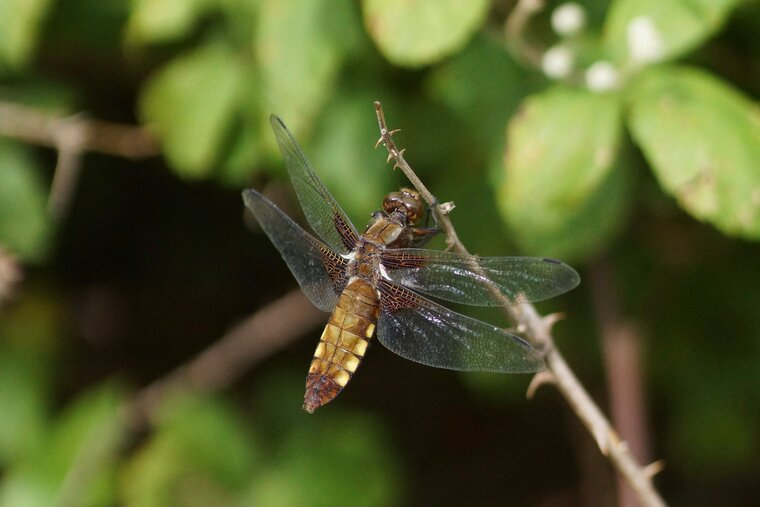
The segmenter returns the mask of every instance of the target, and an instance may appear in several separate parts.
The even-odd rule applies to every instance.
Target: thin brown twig
[[[132,159],[137,159],[159,155],[159,144],[145,128],[89,119],[80,114],[65,116],[9,102],[0,101],[0,135],[25,142],[53,148],[57,150],[58,156],[48,200],[48,210],[55,220],[59,220],[64,216],[73,197],[81,168],[81,161],[84,153],[90,151]]]
[[[295,289],[261,309],[234,327],[223,337],[188,362],[144,388],[124,408],[125,417],[133,431],[139,431],[152,425],[156,410],[167,394],[175,390],[187,389],[197,392],[208,392],[221,389],[231,384],[253,365],[270,355],[324,320],[324,314],[313,306],[300,289]]]
[[[56,220],[60,220],[66,213],[75,191],[81,169],[83,150],[89,134],[86,125],[81,118],[73,117],[60,119],[56,124],[63,126],[51,130],[58,151],[58,155],[48,200],[48,211]]]
[[[544,8],[545,4],[544,0],[518,0],[518,1],[507,18],[505,25],[505,37],[508,46],[511,50],[513,55],[522,62],[540,70],[545,49],[530,42],[526,36],[527,27],[532,18]]]
[[[0,101],[0,135],[29,143],[58,149],[62,139],[69,140],[73,138],[78,140],[77,144],[81,151],[94,152],[131,159],[140,159],[158,155],[160,151],[157,141],[145,128],[133,125],[122,124],[87,118],[81,115],[64,115],[53,113],[6,101]]]
[[[612,426],[578,380],[555,345],[551,332],[551,327],[558,319],[553,315],[542,317],[531,304],[512,305],[506,297],[502,295],[499,299],[527,337],[545,353],[548,376],[544,373],[539,377],[542,381],[551,380],[568,402],[570,406],[595,439],[603,455],[607,456],[635,492],[641,504],[645,506],[662,506],[666,505],[652,483],[652,476],[659,468],[655,466],[642,467],[631,453],[626,444],[620,439]],[[470,259],[474,258],[460,241],[448,216],[440,210],[436,200],[419,179],[406,161],[402,151],[398,149],[391,137],[391,131],[387,127],[380,102],[375,102],[375,108],[381,135],[381,141],[387,149],[395,167],[399,167],[436,214],[440,226],[453,250]]]
[[[614,270],[607,258],[603,256],[594,261],[589,270],[592,301],[599,325],[608,389],[610,396],[610,409],[613,421],[628,444],[633,455],[645,462],[649,457],[649,436],[644,398],[641,357],[641,341],[636,327],[624,317],[618,295]],[[637,503],[632,490],[619,478],[618,503],[619,507],[634,507]]]
[[[5,303],[13,299],[23,278],[23,269],[21,263],[17,257],[0,245],[0,309],[2,309]]]

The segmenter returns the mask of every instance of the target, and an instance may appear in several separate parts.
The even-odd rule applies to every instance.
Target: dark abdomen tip
[[[309,413],[313,413],[318,408],[326,404],[336,397],[343,388],[330,378],[324,375],[310,373],[307,377],[306,388],[304,399],[303,409]]]

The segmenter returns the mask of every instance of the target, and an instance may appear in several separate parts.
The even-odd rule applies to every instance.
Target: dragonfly
[[[270,122],[285,164],[307,222],[316,235],[310,234],[257,190],[248,189],[243,192],[244,202],[281,255],[306,296],[320,310],[331,313],[312,359],[307,377],[303,409],[310,413],[334,399],[346,386],[356,372],[374,338],[391,351],[407,359],[432,367],[464,371],[484,371],[508,373],[531,373],[544,369],[543,354],[524,339],[496,326],[453,311],[430,299],[480,306],[500,305],[492,290],[497,289],[513,304],[540,301],[566,292],[579,285],[580,277],[573,268],[557,260],[539,257],[465,257],[453,252],[421,248],[439,229],[419,226],[426,208],[416,191],[404,188],[386,195],[379,210],[373,213],[365,231],[360,234],[317,175],[294,138],[279,117],[271,115]]]

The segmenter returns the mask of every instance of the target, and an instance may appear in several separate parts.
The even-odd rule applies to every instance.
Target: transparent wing
[[[454,312],[391,282],[380,280],[382,310],[378,323],[378,339],[385,347],[404,358],[433,367],[465,371],[487,371],[507,373],[525,373],[539,371],[545,367],[540,353],[524,340],[497,327]]]
[[[346,261],[321,242],[305,231],[271,202],[255,190],[249,189],[243,192],[244,203],[256,218],[267,235],[280,253],[305,294],[315,306],[324,311],[332,311],[346,283],[345,275]]]
[[[358,236],[357,231],[338,204],[314,172],[305,156],[292,135],[287,129],[281,119],[275,115],[270,115],[270,122],[286,166],[307,220],[314,232],[333,250],[340,253],[347,253],[352,250]]]
[[[456,253],[422,249],[399,249],[385,251],[381,261],[392,281],[424,294],[452,302],[483,306],[496,306],[501,303],[495,298],[489,285],[491,283],[514,304],[539,301],[553,297],[575,288],[581,282],[578,273],[571,267],[557,260],[537,257],[493,257],[473,258],[478,267],[474,266],[472,261],[462,257]]]

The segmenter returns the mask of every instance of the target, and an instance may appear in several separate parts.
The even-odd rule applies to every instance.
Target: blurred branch
[[[141,390],[126,407],[126,415],[131,427],[136,431],[149,427],[162,400],[167,394],[175,390],[187,389],[202,392],[219,390],[231,384],[253,365],[267,357],[324,320],[325,316],[311,304],[299,288],[288,293],[238,324],[219,340],[186,363]]]
[[[521,331],[545,353],[547,370],[537,374],[529,389],[531,393],[539,384],[549,382],[556,385],[573,410],[593,436],[603,455],[607,456],[635,492],[641,504],[645,506],[665,506],[664,502],[652,484],[652,477],[659,469],[659,462],[645,467],[640,466],[625,442],[621,441],[614,429],[580,383],[555,345],[551,332],[552,325],[559,319],[559,315],[540,316],[532,304],[512,305],[504,295],[498,294],[498,299],[507,311],[518,324]],[[381,104],[374,102],[381,135],[380,140],[386,147],[395,167],[399,167],[433,210],[451,248],[467,259],[474,259],[460,241],[448,216],[441,208],[436,199],[421,182],[404,158],[402,150],[398,149],[391,137],[394,131],[388,130]]]
[[[102,473],[103,468],[116,461],[114,457],[128,445],[128,435],[119,426],[114,425],[97,432],[97,438],[90,438],[78,449],[71,464],[68,468],[56,497],[53,507],[77,507],[82,505],[82,491]]]
[[[621,306],[614,277],[614,271],[607,258],[601,258],[592,264],[589,274],[593,305],[599,322],[604,362],[607,372],[607,382],[613,421],[619,429],[621,437],[627,442],[633,455],[645,462],[649,457],[649,441],[642,375],[640,336],[633,325],[627,322],[621,314]],[[635,507],[636,503],[633,491],[620,479],[618,505],[622,507]]]
[[[26,142],[58,149],[62,143],[78,147],[79,151],[88,151],[132,159],[139,159],[154,156],[160,153],[157,141],[146,129],[138,126],[108,122],[86,118],[81,115],[63,116],[22,105],[0,100],[0,135]]]
[[[64,215],[73,195],[81,166],[81,159],[84,152],[94,152],[132,159],[138,159],[154,156],[160,153],[158,144],[152,135],[142,127],[108,122],[86,118],[81,114],[62,116],[15,103],[0,101],[0,135],[28,143],[54,148],[59,152],[47,207],[55,219],[59,219]]]
[[[23,277],[23,269],[18,259],[12,254],[0,245],[0,308],[1,310],[5,303],[13,298],[16,292],[18,285]]]
[[[86,125],[75,117],[60,120],[65,127],[53,131],[58,151],[58,155],[48,200],[48,211],[56,220],[60,220],[65,214],[72,199],[79,177],[84,146],[88,135]]]
[[[535,68],[540,69],[545,48],[541,47],[530,42],[526,36],[527,27],[533,16],[542,10],[545,6],[544,0],[519,0],[514,7],[507,18],[505,26],[505,36],[508,47],[512,50],[512,54],[519,60]]]

